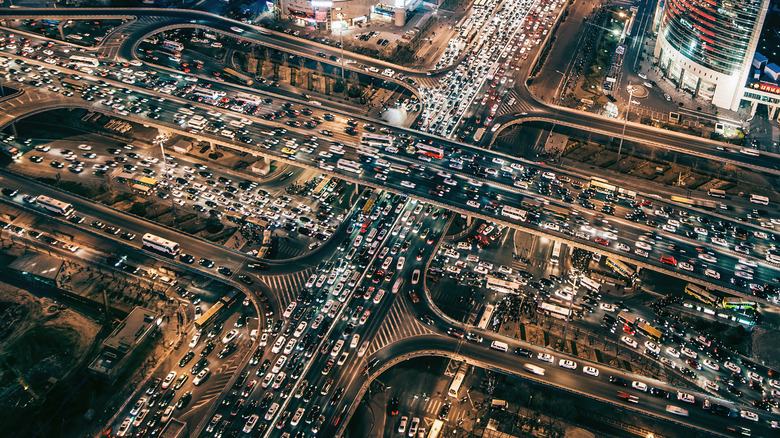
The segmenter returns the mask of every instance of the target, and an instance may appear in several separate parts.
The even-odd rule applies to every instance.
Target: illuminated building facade
[[[658,22],[658,35],[654,55],[665,76],[677,84],[679,88],[711,102],[718,107],[737,110],[743,97],[748,80],[756,47],[770,2],[770,0],[665,0]]]

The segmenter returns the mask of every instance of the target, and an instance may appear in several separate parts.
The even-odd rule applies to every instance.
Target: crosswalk
[[[304,288],[306,282],[314,271],[313,266],[303,270],[281,275],[271,275],[262,277],[263,282],[270,288],[273,293],[280,297],[281,302],[285,305],[290,302],[296,300],[298,292]]]
[[[428,334],[433,332],[427,326],[410,316],[411,312],[407,300],[399,296],[394,301],[390,309],[384,319],[383,323],[374,337],[368,350],[367,356],[373,354],[388,345],[398,340],[416,336]]]
[[[299,246],[301,245],[290,245],[281,241],[278,244],[276,259],[285,259],[294,258],[303,255],[306,251]]]

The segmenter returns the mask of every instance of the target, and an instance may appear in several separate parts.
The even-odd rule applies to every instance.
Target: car
[[[408,417],[403,415],[400,419],[397,429],[397,433],[405,433],[406,431],[407,426],[408,422]]]
[[[237,337],[239,333],[238,330],[234,329],[229,332],[223,337],[222,342],[223,344],[227,344],[231,342]]]
[[[648,386],[646,383],[638,381],[633,381],[632,384],[632,388],[643,392],[647,392],[648,388]]]
[[[540,352],[537,356],[537,359],[546,362],[553,363],[555,358],[551,355],[547,353]]]
[[[753,412],[744,410],[740,410],[740,417],[747,420],[757,422],[759,421],[759,418],[757,414]]]
[[[645,341],[644,345],[646,349],[656,355],[660,353],[660,348],[658,345],[651,341]]]
[[[175,371],[171,371],[165,378],[162,383],[162,389],[167,389],[172,383],[176,378],[177,374]]]
[[[633,348],[637,348],[638,344],[636,340],[628,336],[622,336],[620,341]]]
[[[626,387],[628,386],[629,382],[625,379],[618,377],[614,376],[610,376],[609,378],[609,382],[616,385]]]
[[[415,269],[412,274],[411,280],[411,284],[415,285],[418,284],[420,277],[420,271],[419,269]]]
[[[571,360],[567,359],[560,359],[559,364],[559,366],[564,368],[571,369],[573,369],[572,370],[577,368],[577,363]]]
[[[199,263],[200,266],[207,268],[211,268],[213,267],[215,263],[214,262],[210,260],[205,258],[201,258],[198,263]]]
[[[599,375],[599,371],[597,368],[590,366],[584,366],[583,368],[583,372],[594,377],[598,377]]]
[[[666,353],[671,356],[675,358],[680,358],[680,352],[674,348],[673,347],[669,347],[666,349]]]

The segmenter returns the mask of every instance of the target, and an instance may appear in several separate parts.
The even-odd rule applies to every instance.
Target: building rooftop
[[[52,280],[55,280],[63,264],[62,260],[44,254],[32,253],[27,253],[14,260],[8,267],[9,269],[20,272],[24,275],[31,275]]]
[[[158,316],[154,311],[136,306],[131,312],[104,342],[104,346],[112,350],[119,352],[124,353],[131,349],[144,338],[151,327],[156,325]]]

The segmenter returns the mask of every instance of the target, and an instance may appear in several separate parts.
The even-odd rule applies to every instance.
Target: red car
[[[662,256],[661,258],[661,262],[675,266],[677,265],[677,263],[674,257],[668,256]]]
[[[596,243],[604,245],[609,246],[609,242],[608,240],[604,238],[599,237],[595,239]]]

